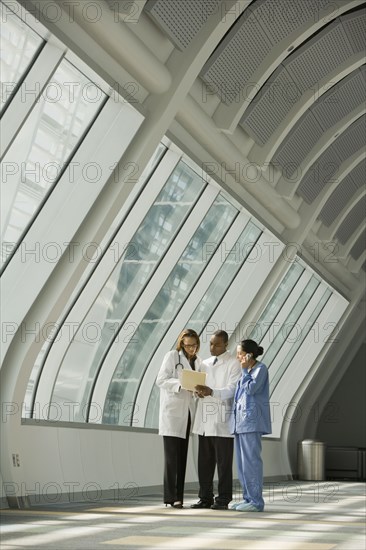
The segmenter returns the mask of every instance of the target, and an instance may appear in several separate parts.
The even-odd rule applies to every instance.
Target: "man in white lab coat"
[[[214,332],[210,340],[211,357],[203,361],[200,370],[206,372],[206,385],[194,387],[198,398],[196,414],[192,432],[199,435],[198,469],[199,485],[199,501],[190,507],[195,508],[208,508],[220,510],[227,509],[229,503],[232,499],[232,468],[234,441],[233,436],[230,432],[230,420],[233,413],[233,400],[236,384],[241,375],[241,366],[239,361],[227,351],[228,335],[224,330]],[[214,499],[213,486],[213,481],[216,465],[218,474],[218,496]]]

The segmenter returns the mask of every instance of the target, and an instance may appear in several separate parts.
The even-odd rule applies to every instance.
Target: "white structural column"
[[[293,207],[286,202],[266,180],[261,173],[253,185],[246,177],[247,170],[253,170],[256,175],[257,163],[251,163],[231,141],[216,126],[212,120],[192,97],[188,96],[177,115],[177,120],[188,133],[194,137],[215,160],[216,164],[209,163],[206,168],[213,177],[217,172],[222,174],[221,179],[230,182],[228,175],[234,174],[235,183],[245,186],[253,197],[257,199],[272,214],[287,227],[292,228],[297,227],[300,221],[299,215]]]

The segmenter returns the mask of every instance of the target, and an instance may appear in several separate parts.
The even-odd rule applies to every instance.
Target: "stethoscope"
[[[184,365],[181,362],[180,353],[178,350],[178,363],[175,364],[175,369],[176,371],[178,367],[181,367],[182,371],[184,369]],[[188,362],[188,359],[187,360]]]
[[[178,350],[178,363],[175,364],[175,369],[176,371],[178,367],[182,367],[181,368],[183,371],[184,367],[182,363],[181,362],[180,354]]]

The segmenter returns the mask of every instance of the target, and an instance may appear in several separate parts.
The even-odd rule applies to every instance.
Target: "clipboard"
[[[186,369],[181,370],[181,384],[182,388],[190,391],[194,391],[194,387],[197,385],[205,385],[206,379],[206,372],[199,372]]]

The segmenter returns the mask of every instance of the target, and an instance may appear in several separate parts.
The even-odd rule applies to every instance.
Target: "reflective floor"
[[[24,548],[33,548],[49,550],[70,549],[108,550],[117,549],[169,549],[272,550],[354,550],[366,548],[365,527],[365,483],[335,482],[288,482],[266,483],[264,493],[267,508],[262,513],[189,509],[189,505],[197,501],[196,493],[185,493],[185,509],[179,510],[163,507],[160,495],[136,496],[132,499],[66,504],[56,504],[20,510],[2,510],[1,550],[14,550]]]

